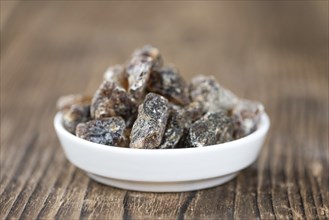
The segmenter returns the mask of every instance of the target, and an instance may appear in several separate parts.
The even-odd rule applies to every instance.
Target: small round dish
[[[234,178],[239,171],[247,167],[255,161],[260,151],[267,133],[270,125],[270,121],[266,113],[263,114],[257,130],[251,134],[240,139],[221,144],[197,148],[173,149],[133,149],[102,145],[90,142],[77,137],[65,130],[62,124],[62,113],[57,113],[54,119],[54,126],[66,156],[71,163],[83,170],[93,179],[104,184],[124,189],[140,191],[155,192],[178,192],[198,190],[215,186],[220,185]]]

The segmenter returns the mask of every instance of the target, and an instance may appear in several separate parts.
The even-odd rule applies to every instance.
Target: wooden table
[[[230,2],[224,1],[194,2],[157,2],[61,1],[1,1],[1,153],[0,218],[45,219],[57,218],[62,219],[88,218],[93,219],[150,218],[174,219],[193,218],[200,219],[235,218],[261,219],[288,218],[329,218],[328,91],[328,1],[300,1],[274,2],[242,1]],[[56,112],[55,103],[59,96],[72,93],[82,93],[93,94],[101,81],[102,75],[108,66],[126,61],[134,49],[148,42],[160,48],[167,63],[175,63],[180,69],[185,78],[189,79],[199,73],[215,75],[219,82],[241,96],[263,102],[272,122],[270,132],[259,158],[253,165],[245,169],[235,179],[224,185],[201,191],[180,193],[145,193],[128,191],[101,185],[89,179],[84,172],[73,166],[65,157],[54,131],[52,121]]]

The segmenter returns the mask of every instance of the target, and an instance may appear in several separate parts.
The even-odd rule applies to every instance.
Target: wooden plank
[[[208,218],[213,219],[232,219],[234,215],[235,207],[235,203],[236,189],[237,179],[236,179],[222,186],[217,187],[208,189],[202,191],[198,191],[193,199],[187,208],[186,214],[183,216],[187,219],[193,218],[202,219]]]
[[[138,218],[147,219],[161,218],[166,219],[178,218],[182,219],[190,203],[194,199],[195,192],[177,193],[151,193],[131,192],[127,192],[125,196],[123,205],[124,209],[124,212],[122,216],[125,219],[134,219]]]
[[[83,200],[83,206],[81,210],[81,218],[86,219],[120,219],[124,214],[124,199],[127,192],[123,190],[110,187],[98,183],[90,179],[86,192],[85,196]]]
[[[259,211],[261,220],[262,219],[274,219],[275,217],[274,209],[273,204],[272,191],[268,189],[272,188],[271,176],[270,167],[270,162],[271,158],[270,155],[272,155],[272,149],[269,149],[269,147],[265,147],[262,151],[260,158],[258,161],[258,173],[257,194],[257,204]],[[270,146],[273,144],[271,143],[267,143],[269,144],[265,144],[265,146]]]

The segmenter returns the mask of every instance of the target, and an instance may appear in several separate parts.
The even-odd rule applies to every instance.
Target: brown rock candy
[[[79,94],[73,94],[69,95],[63,96],[59,98],[56,104],[57,109],[61,111],[65,111],[69,109],[70,109],[71,106],[75,104],[78,105],[90,105],[92,97],[90,96],[83,95]]]
[[[77,124],[90,120],[90,108],[91,98],[92,97],[83,95],[77,94],[73,94],[71,95],[63,96],[59,98],[56,104],[58,109],[62,112],[63,116],[62,120],[64,128],[68,131],[73,134],[75,134],[75,131]]]
[[[103,78],[104,78],[105,81],[116,83],[119,87],[120,86],[126,90],[128,89],[128,76],[123,65],[115,65],[110,67],[109,67],[104,74]]]
[[[81,138],[95,143],[112,146],[117,146],[126,147],[128,143],[126,138],[124,135],[125,129],[126,129],[124,120],[120,117],[113,117],[109,118],[98,119],[92,120],[85,123],[81,123],[77,126],[76,131],[76,135]]]
[[[150,45],[146,45],[141,48],[134,51],[133,56],[134,57],[150,57],[152,60],[152,68],[159,68],[163,66],[163,59],[161,55],[159,50],[156,48]]]
[[[130,62],[128,64],[126,69],[128,76],[128,85],[129,83],[128,89],[129,93],[133,96],[137,103],[140,103],[144,99],[146,90],[147,82],[149,79],[152,68],[158,68],[162,66],[162,59],[158,49],[148,45],[142,48],[135,51]]]
[[[85,105],[73,104],[69,109],[63,112],[63,125],[66,130],[73,134],[75,134],[76,126],[80,123],[90,120],[90,105]]]
[[[217,144],[227,142],[233,140],[233,123],[231,118],[226,115],[225,111],[220,111],[218,112],[208,113],[198,120],[193,123],[188,132],[186,143],[185,144],[189,145],[185,147],[200,147]]]
[[[261,116],[264,111],[264,108],[262,104],[258,102],[247,100],[240,100],[237,105],[236,105],[232,111],[232,115],[234,123],[234,135],[235,139],[243,137],[255,131],[260,121]]]
[[[147,82],[150,76],[151,69],[152,63],[151,64],[151,59],[148,57],[142,58],[138,57],[132,59],[127,68],[129,86],[128,91],[137,102],[140,103],[143,99],[145,97],[145,93]]]
[[[129,94],[123,88],[119,86],[115,83],[106,81],[103,82],[95,94],[92,100],[91,109],[91,116],[96,119],[114,116],[120,116],[124,118],[126,122],[127,127],[132,126],[133,122],[137,116],[137,105],[133,101]]]
[[[161,149],[177,148],[181,148],[185,146],[184,140],[188,134],[188,130],[192,123],[201,117],[204,113],[203,107],[201,103],[197,102],[193,102],[188,105],[184,107],[178,106],[179,105],[170,104],[170,108],[171,110],[161,145],[158,147]]]
[[[201,116],[205,114],[205,111],[203,106],[201,102],[196,101],[190,103],[180,110],[182,115],[184,116],[185,120],[185,126],[186,128],[190,127],[190,126],[194,121],[198,120]]]
[[[227,110],[231,110],[238,101],[238,98],[230,91],[226,89],[216,82],[215,78],[212,76],[199,76],[192,79],[190,86],[190,95],[192,100],[202,102],[205,107],[206,111],[211,112],[215,112],[221,109]]]
[[[148,81],[147,89],[152,92],[160,94],[169,99],[168,100],[177,104],[184,105],[188,104],[190,102],[189,97],[189,93],[188,86],[183,79],[179,73],[178,70],[172,67],[163,67],[163,68],[152,70],[150,78]]]
[[[164,133],[161,144],[158,148],[161,149],[166,149],[175,148],[183,134],[184,134],[185,126],[186,123],[185,118],[180,112],[174,109],[171,109],[167,123],[165,132]]]
[[[166,126],[169,114],[168,100],[162,96],[152,93],[147,94],[143,103],[139,106],[138,111],[138,116],[132,128],[130,136],[130,148],[138,148],[153,149],[158,147],[161,143],[162,138],[165,131]]]

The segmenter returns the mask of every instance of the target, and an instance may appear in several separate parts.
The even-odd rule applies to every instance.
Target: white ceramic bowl
[[[222,184],[234,178],[239,171],[252,164],[256,159],[260,151],[267,133],[271,122],[265,112],[262,116],[260,124],[257,130],[251,134],[243,138],[226,143],[198,148],[174,149],[133,149],[102,145],[90,142],[77,137],[66,131],[62,125],[62,114],[58,112],[54,119],[54,126],[65,153],[67,157],[74,165],[87,172],[90,177],[98,182],[120,188],[139,191],[160,192],[176,192],[189,191],[207,188]]]

